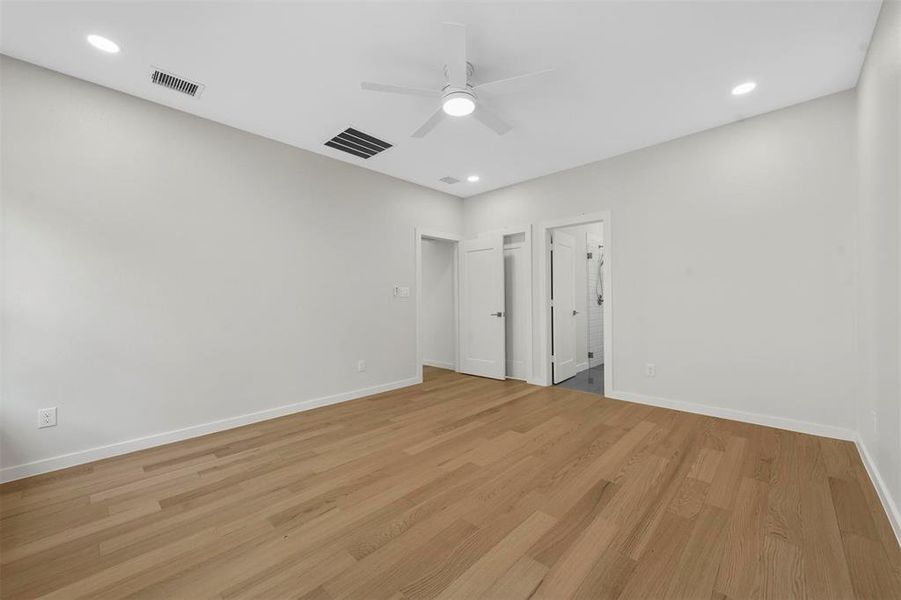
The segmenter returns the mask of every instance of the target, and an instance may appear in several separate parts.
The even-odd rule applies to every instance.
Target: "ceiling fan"
[[[466,46],[466,27],[458,23],[443,23],[445,48],[445,74],[447,82],[441,90],[368,82],[361,82],[361,88],[366,90],[406,95],[440,98],[442,103],[425,123],[412,133],[412,137],[422,138],[448,116],[460,117],[472,114],[477,120],[499,135],[505,135],[512,127],[499,116],[484,106],[477,97],[477,92],[499,89],[509,83],[552,72],[553,68],[483,83],[473,84],[470,79],[473,73],[473,65],[467,61]]]

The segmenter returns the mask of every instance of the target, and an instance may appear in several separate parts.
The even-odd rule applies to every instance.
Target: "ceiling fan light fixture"
[[[466,27],[459,23],[444,22],[443,26],[445,42],[445,65],[444,72],[446,83],[440,88],[414,87],[365,81],[361,82],[361,88],[365,90],[411,96],[419,96],[440,99],[440,104],[422,125],[411,133],[412,138],[423,138],[448,116],[457,117],[473,115],[474,120],[500,136],[504,135],[512,129],[511,125],[485,105],[477,104],[477,93],[481,94],[482,88],[496,89],[521,80],[548,73],[551,69],[517,75],[503,79],[488,81],[474,85],[470,80],[473,73],[473,66],[467,59],[466,36]]]
[[[456,117],[469,115],[474,111],[475,107],[474,96],[470,93],[462,91],[451,92],[444,96],[442,108],[444,112],[449,115]]]

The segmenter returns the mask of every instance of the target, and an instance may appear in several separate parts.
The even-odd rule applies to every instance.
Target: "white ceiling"
[[[219,122],[439,190],[464,197],[622,153],[855,86],[879,9],[879,1],[518,2],[78,2],[3,1],[0,50],[5,54]],[[444,84],[441,22],[458,21],[468,26],[469,59],[475,66],[474,81],[484,81],[551,67],[556,73],[509,92],[481,97],[515,127],[501,138],[470,118],[448,119],[423,140],[408,137],[435,110],[436,100],[361,91],[360,80],[439,88]],[[389,151],[365,161],[321,145],[349,125],[395,144]],[[151,64],[207,85],[197,100],[150,84]],[[101,53],[84,42],[88,33],[99,33],[119,43],[123,51],[115,56]],[[747,96],[733,97],[729,92],[736,83],[756,79],[759,88]],[[451,186],[438,181],[449,174],[464,181]],[[481,174],[480,183],[465,182],[466,175]]]

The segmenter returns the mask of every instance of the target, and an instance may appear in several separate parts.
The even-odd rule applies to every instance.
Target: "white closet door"
[[[483,236],[475,240],[464,241],[461,245],[461,372],[469,374],[505,380],[505,302],[503,236],[499,234]]]
[[[553,304],[552,308],[554,369],[553,380],[555,384],[574,376],[577,371],[576,298],[575,286],[576,274],[575,242],[573,236],[560,232],[553,232],[552,237],[552,284]]]
[[[527,363],[529,346],[532,342],[529,336],[529,319],[531,319],[529,297],[531,290],[528,285],[529,279],[530,257],[526,255],[526,247],[523,241],[512,241],[505,236],[504,254],[505,262],[505,296],[506,360],[506,378],[527,380]]]

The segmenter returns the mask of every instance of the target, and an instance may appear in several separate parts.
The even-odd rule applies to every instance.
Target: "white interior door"
[[[524,242],[524,234],[506,235],[504,241],[505,309],[505,322],[506,338],[505,353],[507,378],[527,380],[527,364],[529,345],[533,342],[528,334],[530,314],[529,295],[531,291],[528,280],[531,257],[526,255],[527,247]]]
[[[574,376],[577,372],[577,346],[576,317],[578,313],[576,307],[576,270],[575,241],[573,236],[560,232],[552,232],[552,318],[553,340],[553,380],[555,384]]]
[[[505,320],[504,259],[503,236],[499,234],[489,234],[474,240],[461,242],[461,372],[469,374],[505,380]]]

